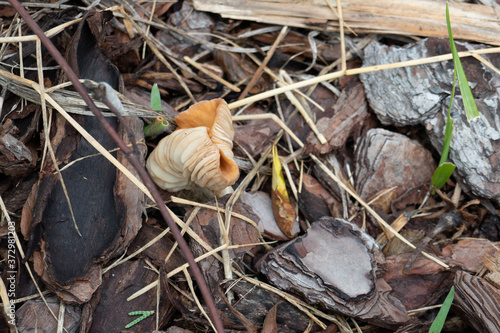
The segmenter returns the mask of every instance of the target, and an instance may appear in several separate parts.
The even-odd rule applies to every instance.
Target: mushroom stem
[[[227,186],[227,187],[221,190],[214,192],[217,198],[223,197],[224,195],[231,194],[234,192],[234,188],[233,190],[232,186]]]

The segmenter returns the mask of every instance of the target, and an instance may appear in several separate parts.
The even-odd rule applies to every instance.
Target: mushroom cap
[[[220,98],[215,100],[199,102],[180,114],[175,120],[178,127],[172,134],[162,139],[149,157],[146,166],[153,180],[160,187],[172,192],[184,189],[192,189],[195,184],[202,187],[206,187],[216,193],[235,183],[239,176],[239,169],[233,158],[232,150],[234,134],[230,112],[226,102]]]

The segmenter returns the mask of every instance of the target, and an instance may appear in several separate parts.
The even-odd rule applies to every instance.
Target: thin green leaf
[[[151,108],[157,111],[161,111],[162,110],[161,103],[161,98],[159,88],[157,84],[155,83],[152,88],[151,91]]]
[[[445,162],[447,163],[440,164],[436,169],[432,178],[431,184],[436,188],[440,189],[441,188],[445,185],[447,181],[451,176],[456,166],[449,162]]]
[[[462,66],[455,44],[452,34],[449,12],[448,2],[446,5],[446,16],[450,45],[452,53],[455,71],[458,78],[459,84],[460,89],[468,121],[470,122],[471,120],[479,117],[479,113],[474,99],[469,85]]]
[[[431,326],[429,330],[429,333],[440,333],[444,325],[447,316],[454,298],[454,286],[452,286],[450,291],[443,304],[437,316]]]
[[[450,117],[451,113],[452,103],[454,98],[456,78],[456,75],[454,75],[453,80],[452,92],[449,105],[445,130],[445,134],[443,140],[443,148],[440,161],[439,164],[440,165],[446,162],[448,157],[449,149],[451,142],[454,125],[454,120]]]
[[[447,121],[445,129],[445,133],[443,141],[443,149],[441,157],[440,164],[441,165],[445,163],[448,157],[449,149],[451,141],[454,124],[454,120],[452,118],[448,118]]]

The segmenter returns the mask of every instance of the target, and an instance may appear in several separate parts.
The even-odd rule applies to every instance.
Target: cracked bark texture
[[[300,295],[310,304],[314,304],[382,327],[395,328],[409,320],[406,311],[400,302],[389,295],[391,288],[382,278],[385,262],[383,255],[374,240],[362,230],[347,221],[330,217],[325,217],[314,223],[306,234],[271,251],[262,259],[259,266],[261,271],[274,285],[283,290]]]
[[[500,118],[498,114],[500,94],[500,77],[491,69],[477,60],[470,57],[461,60],[481,117],[469,123],[466,118],[462,100],[459,91],[455,96],[451,116],[454,120],[454,129],[449,158],[457,167],[455,174],[465,187],[476,195],[500,202]],[[451,60],[443,62],[360,74],[370,106],[382,123],[388,125],[404,126],[420,124],[424,126],[433,145],[438,151],[442,151],[442,144],[453,79],[453,64]],[[450,47],[447,39],[428,38],[404,47],[390,47],[374,41],[365,48],[364,66],[370,66],[424,58],[449,53]],[[478,49],[486,46],[456,42],[458,51]],[[497,68],[500,64],[500,57],[496,55],[482,55]]]
[[[392,132],[382,129],[371,129],[362,137],[358,141],[356,145],[355,152],[356,171],[355,174],[357,192],[362,198],[367,199],[373,196],[382,189],[390,188],[395,186],[397,197],[401,196],[411,188],[423,185],[430,182],[436,165],[430,152],[417,142],[401,134]]]

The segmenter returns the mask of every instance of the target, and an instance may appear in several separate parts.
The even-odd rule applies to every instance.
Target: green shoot
[[[443,142],[443,149],[438,168],[435,171],[431,182],[433,187],[439,189],[443,187],[451,176],[455,168],[454,164],[447,162],[448,156],[453,130],[454,122],[450,115],[451,112],[452,102],[454,98],[456,78],[458,80],[459,86],[463,101],[468,121],[470,121],[479,117],[479,113],[465,74],[460,60],[452,34],[449,12],[449,7],[446,3],[446,18],[451,50],[454,64],[454,72],[452,92],[448,111],[444,137]]]
[[[155,82],[154,84],[151,91],[151,107],[153,110],[160,111],[162,110],[161,105],[161,98],[159,88],[157,84]]]
[[[445,161],[447,161],[453,130],[454,121],[451,117],[451,109],[455,91],[456,76],[454,75],[452,90],[452,94],[450,100],[447,116],[444,139],[443,140],[443,148],[438,168],[434,172],[431,183],[433,187],[439,189],[443,187],[451,176],[455,168],[455,165]]]
[[[446,5],[446,17],[451,49],[455,71],[459,82],[459,86],[463,100],[464,106],[466,112],[467,118],[469,122],[474,119],[479,117],[479,113],[474,99],[463,69],[454,41],[452,34],[449,12],[448,2]]]
[[[164,117],[159,116],[153,120],[150,124],[144,127],[144,134],[146,138],[151,139],[155,138],[166,130],[168,125],[168,121],[164,120]],[[157,111],[161,111],[161,98],[159,89],[157,84],[155,83],[152,88],[151,93],[151,108]]]
[[[431,326],[429,330],[429,333],[440,333],[444,325],[447,316],[454,298],[454,286],[452,286],[451,289],[442,306]]]

